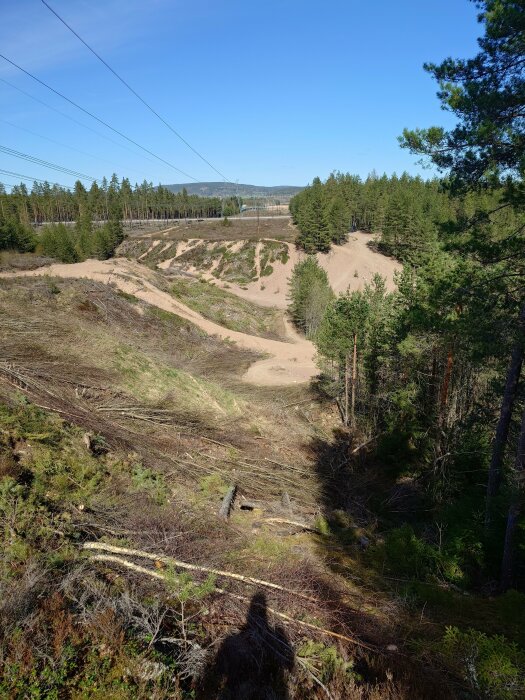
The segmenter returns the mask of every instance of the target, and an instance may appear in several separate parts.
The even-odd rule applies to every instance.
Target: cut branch
[[[333,637],[365,648],[374,651],[374,648],[354,638],[296,619],[270,607],[267,607],[268,612],[290,623],[316,631],[318,633]],[[92,560],[97,561],[117,564],[138,573],[144,574],[159,580],[165,580],[165,576],[161,573],[136,564],[120,557],[102,554],[97,554],[92,556]],[[220,594],[227,595],[236,599],[249,603],[250,599],[245,596],[235,594],[215,586],[214,591]],[[161,560],[163,558],[156,557],[154,558]]]
[[[191,564],[169,557],[139,550],[115,546],[100,542],[87,542],[82,545],[82,549],[91,550],[99,550],[157,561],[180,568],[188,570],[197,571],[242,582],[251,585],[261,586],[298,596],[304,599],[317,604],[320,602],[317,599],[297,591],[289,589],[285,587],[275,583],[226,571],[198,565]]]

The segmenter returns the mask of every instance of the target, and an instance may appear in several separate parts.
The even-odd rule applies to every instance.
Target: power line
[[[40,165],[75,177],[93,182],[97,182],[97,179],[66,167],[47,161],[43,160],[31,155],[20,152],[2,145],[0,145],[0,152],[4,153],[8,155],[28,161],[34,164]]]
[[[138,99],[173,133],[195,154],[222,178],[231,184],[234,184],[207,159],[198,151],[138,93],[131,87],[129,83],[118,74],[90,45],[44,0],[41,0],[44,5],[75,35],[116,78]]]
[[[106,135],[79,121],[51,105],[23,90],[17,86],[0,77],[0,81],[34,101],[40,104],[78,125],[102,138],[135,155],[139,155],[147,160],[153,163],[154,161],[148,157],[138,153],[122,143],[120,143]]]
[[[20,126],[4,119],[0,119],[1,122],[10,126],[18,130],[20,130],[37,137],[50,142],[67,149],[76,152],[94,159],[98,161],[107,163],[112,166],[113,170],[115,170],[113,163],[103,158],[76,148],[33,131]],[[136,172],[140,172],[132,168],[127,169]],[[115,140],[113,143],[117,143]]]
[[[129,137],[74,101],[69,98],[14,62],[4,55],[0,53],[0,57],[13,66],[72,105],[100,123],[123,138],[154,157],[176,171],[194,181],[199,182],[198,180],[148,149]]]
[[[71,190],[71,186],[62,185],[58,183],[51,183],[48,181],[14,172],[2,169],[0,169],[0,174],[23,179],[30,181],[44,183],[42,184],[47,184],[60,187],[66,190]]]

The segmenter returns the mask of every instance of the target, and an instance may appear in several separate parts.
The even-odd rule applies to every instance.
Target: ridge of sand
[[[157,287],[153,282],[154,277],[148,269],[136,262],[132,262],[120,257],[109,260],[87,260],[81,263],[65,264],[55,264],[34,270],[0,274],[0,277],[7,278],[26,276],[53,276],[67,278],[86,278],[106,283],[112,283],[119,289],[163,310],[174,313],[191,322],[209,334],[233,341],[240,347],[270,356],[272,357],[254,362],[243,376],[243,380],[249,383],[270,386],[285,385],[306,382],[318,372],[314,361],[315,351],[313,344],[290,330],[290,324],[286,325],[293,342],[276,341],[227,329],[207,319]]]
[[[143,254],[138,257],[138,260],[141,260],[151,253],[154,249],[160,245],[162,241],[160,240],[155,240],[150,246]]]
[[[317,253],[316,257],[320,265],[326,270],[330,284],[336,294],[348,291],[362,290],[366,283],[371,282],[375,274],[381,275],[385,280],[387,290],[391,291],[395,290],[394,275],[403,267],[397,261],[373,250],[368,244],[376,239],[375,235],[361,232],[350,234],[349,240],[342,245],[333,245],[329,253]],[[295,264],[305,258],[305,253],[299,250],[292,243],[285,243],[288,248],[288,261],[284,264],[278,260],[271,263],[273,271],[271,275],[260,277],[260,269],[257,280],[241,286],[232,282],[215,278],[210,271],[200,270],[192,266],[187,267],[189,271],[202,277],[208,281],[240,297],[265,307],[275,307],[285,311],[289,303],[288,295],[289,281]],[[260,254],[263,241],[275,239],[263,239],[257,243],[255,262],[260,268]],[[230,252],[235,252],[242,247],[245,241],[237,241],[236,245],[229,247]],[[158,268],[165,269],[169,266],[159,264]]]

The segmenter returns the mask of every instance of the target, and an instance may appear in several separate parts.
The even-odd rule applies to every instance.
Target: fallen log
[[[188,570],[197,571],[246,583],[250,585],[261,586],[297,596],[314,603],[319,604],[319,600],[307,595],[272,582],[267,581],[226,571],[180,561],[170,557],[151,553],[140,550],[133,549],[115,546],[100,542],[87,542],[82,545],[82,549],[91,550],[99,550],[162,562],[169,565]]]
[[[229,516],[235,497],[237,489],[237,485],[231,485],[224,497],[218,514],[221,519],[227,520]]]
[[[276,616],[293,624],[316,631],[318,633],[327,635],[362,647],[375,652],[374,648],[356,639],[312,624],[289,616],[270,607],[266,607],[267,611]],[[159,580],[165,580],[165,576],[161,573],[136,564],[120,557],[110,555],[96,554],[91,557],[92,560],[117,564],[136,572],[144,574]],[[221,588],[215,587],[214,592],[228,596],[244,602],[251,603],[248,597],[232,593]],[[162,560],[159,556],[155,558]]]
[[[262,522],[271,523],[275,523],[284,524],[297,527],[305,531],[311,532],[317,534],[322,534],[317,528],[312,527],[300,522],[282,518],[276,517],[270,517],[272,518],[267,518]]]

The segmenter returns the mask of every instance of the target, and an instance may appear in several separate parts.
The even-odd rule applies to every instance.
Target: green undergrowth
[[[257,274],[255,266],[255,260],[256,242],[252,241],[247,241],[236,247],[231,245],[225,246],[223,250],[220,247],[221,255],[218,264],[215,268],[212,273],[216,277],[231,282],[239,284],[246,284],[257,279]]]
[[[209,241],[196,239],[190,241],[186,250],[177,256],[177,265],[184,267],[191,266],[199,270],[211,272],[217,279],[242,285],[255,281],[258,276],[256,261],[256,249],[260,245],[260,277],[271,276],[276,264],[286,264],[289,258],[289,251],[287,243],[271,240],[235,240]],[[151,267],[156,267],[160,262],[175,257],[180,247],[177,242],[161,242],[151,248],[152,242],[136,241],[131,240],[123,243],[119,249],[119,253],[135,259]]]
[[[260,277],[271,275],[276,263],[285,264],[289,258],[289,253],[287,244],[277,241],[261,240],[263,241],[247,240],[245,241],[222,241],[209,243],[204,241],[199,241],[177,258],[177,262],[184,266],[190,264],[200,270],[209,271],[218,279],[242,285],[255,281],[259,275],[256,267],[256,249],[260,243]]]
[[[278,263],[285,264],[289,261],[289,253],[288,246],[284,243],[273,241],[263,241],[262,244],[260,254],[260,276],[262,277],[271,275],[274,270],[273,264]]]
[[[29,403],[21,394],[0,405],[0,619],[0,698],[54,700],[61,698],[173,698],[180,700],[193,697],[189,689],[184,690],[177,676],[182,671],[176,646],[157,643],[160,636],[180,638],[181,609],[189,616],[199,614],[215,584],[212,578],[195,582],[190,575],[165,569],[165,592],[152,596],[128,586],[121,577],[97,575],[96,567],[88,565],[80,547],[83,540],[95,537],[89,522],[98,521],[103,532],[115,526],[113,512],[124,502],[132,512],[134,499],[154,521],[165,511],[168,523],[174,519],[167,514],[169,489],[162,476],[145,467],[134,456],[109,452],[103,440],[92,435],[99,456],[94,456],[85,443],[82,430]],[[205,632],[195,620],[184,624],[182,633],[193,640],[204,639]],[[120,538],[116,543],[129,546],[133,542]]]
[[[509,642],[504,636],[498,635],[490,636],[473,629],[462,631],[456,627],[448,627],[438,648],[450,665],[454,667],[473,690],[485,697],[497,700],[512,700],[525,697],[525,652],[514,643]]]
[[[515,700],[525,697],[525,595],[512,589],[503,595],[491,595],[469,592],[460,564],[455,554],[435,546],[416,534],[413,527],[407,524],[392,528],[379,537],[359,529],[343,511],[333,511],[328,519],[318,515],[315,525],[319,532],[316,537],[318,551],[327,561],[333,570],[344,575],[350,571],[353,578],[378,593],[376,615],[380,609],[379,600],[385,597],[399,609],[399,619],[410,625],[409,648],[430,657],[438,656],[447,667],[467,684],[476,697]],[[366,546],[362,547],[362,536],[366,536]]]
[[[196,377],[185,371],[162,363],[131,346],[122,344],[115,348],[114,367],[120,376],[124,388],[139,400],[155,404],[160,403],[167,408],[171,406],[181,412],[189,411],[225,417],[242,415],[242,405],[233,393],[214,382],[200,377]]]
[[[142,258],[140,262],[152,268],[156,268],[159,263],[170,259],[176,257],[179,244],[176,242],[166,242],[162,241],[160,243],[146,253],[146,255]]]
[[[195,280],[184,278],[178,278],[171,287],[171,293],[191,308],[211,320],[228,329],[259,336],[275,339],[282,337],[282,318],[277,310],[261,307],[239,297],[203,280]]]

